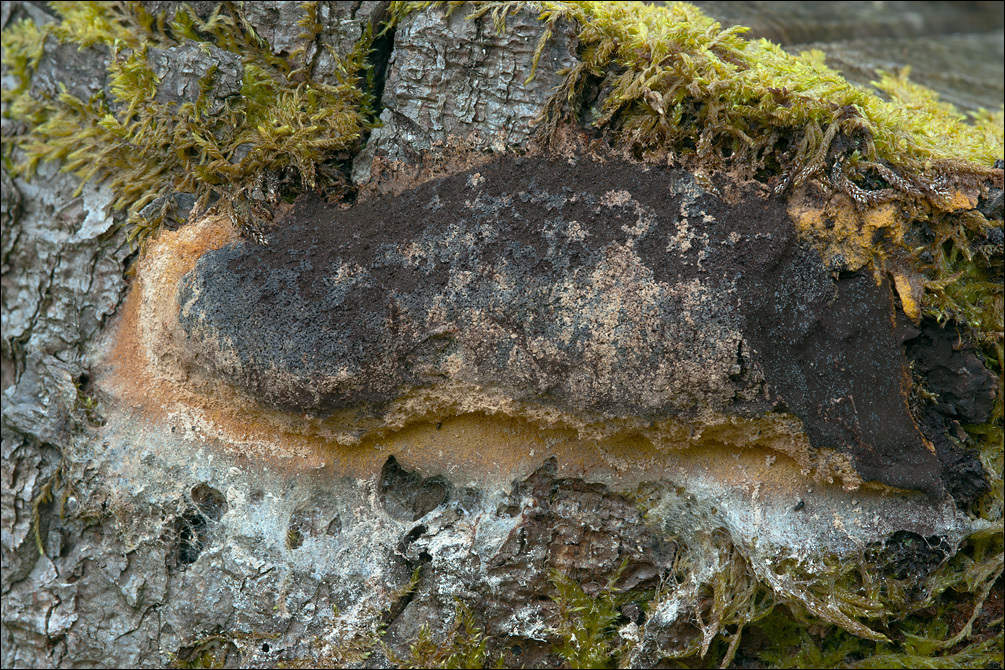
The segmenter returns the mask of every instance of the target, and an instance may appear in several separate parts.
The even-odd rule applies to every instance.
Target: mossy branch
[[[133,237],[141,241],[160,227],[165,207],[154,213],[154,221],[146,221],[140,212],[150,202],[174,193],[192,193],[203,208],[214,198],[232,199],[246,185],[261,179],[263,174],[293,170],[299,176],[301,189],[317,188],[317,166],[355,147],[372,118],[374,99],[365,82],[372,81],[367,58],[373,37],[370,29],[345,58],[332,54],[338,68],[334,85],[313,80],[302,56],[297,63],[275,56],[233,3],[223,3],[204,21],[186,5],[180,6],[167,27],[161,15],[156,21],[139,3],[65,3],[58,6],[62,21],[41,29],[26,21],[4,29],[4,61],[19,84],[3,92],[10,116],[25,122],[30,132],[4,141],[4,156],[20,150],[20,172],[29,179],[41,161],[62,161],[61,169],[78,175],[84,181],[93,180],[106,183],[115,195],[111,208],[126,213]],[[193,41],[239,54],[245,67],[241,94],[226,101],[221,112],[212,116],[207,112],[215,66],[201,76],[199,101],[177,105],[153,102],[158,82],[147,60],[148,47],[170,48]],[[30,82],[48,37],[83,48],[103,44],[111,50],[108,66],[110,100],[100,91],[89,100],[80,100],[64,91],[54,99],[31,94]],[[305,39],[313,39],[319,29],[315,21],[303,31]]]

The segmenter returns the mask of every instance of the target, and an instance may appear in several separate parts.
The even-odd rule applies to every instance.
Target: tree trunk
[[[993,586],[1001,616],[1001,559],[1000,476],[988,473],[963,425],[1000,425],[1000,377],[960,335],[911,310],[911,274],[876,270],[830,253],[801,223],[820,216],[860,216],[850,199],[809,182],[777,197],[751,175],[707,174],[685,160],[641,163],[590,127],[618,71],[597,74],[586,85],[582,112],[543,148],[536,121],[582,56],[579,26],[565,17],[550,25],[525,6],[502,18],[436,7],[406,14],[367,53],[382,124],[316,165],[319,189],[290,204],[277,197],[288,175],[277,170],[256,183],[224,184],[197,207],[197,191],[160,195],[142,212],[167,211],[161,229],[141,246],[110,182],[87,181],[44,161],[30,179],[12,169],[26,150],[11,139],[32,129],[5,104],[2,220],[2,662],[5,667],[95,666],[514,666],[652,665],[679,657],[787,663],[799,629],[850,640],[844,653],[904,652],[881,621],[901,622],[924,606],[946,613],[954,635]],[[795,51],[816,47],[857,83],[902,65],[964,111],[1002,105],[1001,15],[999,3],[966,3],[961,11],[926,2],[893,9],[871,2],[867,20],[804,3],[704,3],[724,26],[743,21]],[[231,9],[277,59],[311,64],[289,80],[343,85],[339,67],[392,16],[390,3],[254,3]],[[256,61],[220,38],[151,45],[146,56],[159,82],[150,102],[203,105],[210,118],[229,113]],[[115,100],[112,45],[63,43],[50,33],[30,78],[33,97]],[[1001,165],[996,182],[954,192],[989,222],[986,245],[1001,244]],[[968,541],[983,572],[954,610],[942,598],[949,566]],[[41,26],[66,20],[41,3],[3,2],[4,35],[20,20]],[[992,614],[975,622],[976,658],[1002,658]],[[180,3],[141,3],[167,23],[186,15]],[[941,401],[918,410],[915,373]],[[191,2],[191,15],[207,21],[219,3]],[[266,201],[272,221],[255,223]]]

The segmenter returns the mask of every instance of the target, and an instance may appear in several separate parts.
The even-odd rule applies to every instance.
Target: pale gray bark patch
[[[0,568],[3,574],[0,590],[3,598],[3,618],[0,627],[0,662],[5,667],[53,666],[54,660],[47,660],[50,650],[47,642],[50,631],[57,634],[73,623],[72,589],[61,588],[59,576],[50,559],[39,555],[33,524],[33,501],[59,466],[60,456],[56,449],[42,446],[36,441],[8,428],[5,411],[0,430],[0,482],[3,493],[0,508]],[[62,537],[59,530],[51,527],[47,517],[39,530],[46,549],[58,553],[62,548]],[[51,615],[57,608],[60,612],[50,624]]]
[[[353,179],[359,184],[369,179],[370,166],[375,156],[410,161],[436,142],[445,142],[448,137],[474,139],[474,145],[498,150],[525,144],[533,133],[533,124],[555,87],[563,82],[559,72],[576,64],[576,28],[565,21],[558,23],[542,54],[532,81],[534,52],[546,27],[531,8],[522,9],[506,18],[506,31],[499,35],[488,16],[475,21],[465,19],[468,10],[462,7],[445,18],[443,9],[412,13],[398,25],[382,101],[381,126],[373,132],[365,149],[354,161]]]
[[[319,36],[322,45],[328,45],[341,57],[348,55],[363,36],[368,26],[375,34],[381,30],[381,24],[389,18],[390,1],[366,1],[362,2],[318,2],[318,19],[324,30]]]
[[[56,445],[64,440],[70,413],[73,409],[77,396],[75,380],[81,374],[76,364],[69,364],[51,356],[32,351],[28,355],[25,370],[22,374],[17,385],[4,395],[5,402],[2,416],[5,424],[26,436],[32,437],[42,443]]]
[[[51,492],[57,499],[62,495],[52,476],[61,468],[61,452],[72,439],[83,360],[106,318],[116,310],[125,290],[124,269],[130,246],[105,210],[110,194],[89,185],[79,197],[71,196],[78,180],[45,165],[32,183],[17,181],[17,190],[24,196],[22,211],[6,231],[2,298],[4,378],[0,475],[3,486],[0,525],[4,604],[2,661],[5,666],[59,666],[66,651],[65,636],[78,617],[72,573],[57,560],[67,548],[77,546],[81,528],[66,532],[55,511],[58,500],[40,500],[45,487],[52,482]],[[36,533],[46,554],[39,557]],[[37,518],[32,508],[40,502]]]
[[[84,570],[79,551],[102,556],[104,551],[80,541],[83,525],[68,530],[56,511],[64,502],[56,473],[64,471],[62,453],[74,439],[81,379],[92,342],[109,316],[116,311],[126,288],[124,270],[131,251],[125,235],[107,208],[112,196],[109,190],[87,184],[78,197],[73,194],[80,182],[76,177],[58,171],[58,165],[43,164],[31,182],[3,176],[2,287],[0,352],[3,364],[2,460],[0,466],[3,494],[0,506],[0,558],[3,576],[2,664],[6,667],[49,667],[61,664],[67,651],[67,636],[84,611],[78,609],[78,587],[74,582]],[[69,92],[86,101],[106,88],[105,61],[108,49],[96,48],[81,51],[49,40],[32,85],[39,96],[57,96],[62,82]],[[86,479],[66,472],[65,478],[87,493]],[[34,18],[37,9],[24,3],[10,9]],[[15,125],[4,119],[4,135],[13,134]],[[87,663],[88,653],[76,651],[76,662]],[[42,495],[47,489],[52,496],[47,502]],[[94,662],[102,662],[102,656],[92,655]]]
[[[2,2],[0,5],[0,29],[6,26],[12,14],[14,7],[14,3],[10,2]]]
[[[245,8],[245,16],[259,37],[266,40],[275,54],[288,54],[305,45],[301,36],[305,28],[298,23],[306,16],[306,10],[302,7],[303,3],[292,0],[283,0],[275,2],[250,2]]]
[[[6,169],[0,167],[0,179],[2,179],[2,191],[0,191],[0,277],[5,277],[10,270],[8,262],[8,257],[17,240],[15,225],[20,215],[21,205],[21,197],[20,193]],[[15,367],[8,346],[0,346],[0,394],[14,383]],[[8,290],[6,284],[0,279],[4,291]]]
[[[314,62],[312,76],[317,80],[334,86],[338,80],[339,65],[336,59],[345,59],[365,34],[368,28],[375,37],[382,29],[383,24],[389,17],[390,1],[366,1],[364,2],[318,2],[317,18],[322,27],[322,31],[317,37],[316,41],[308,46],[305,55]],[[374,67],[381,71],[386,65],[386,53],[381,49],[370,54]],[[377,81],[383,76],[382,71],[375,73]]]
[[[240,56],[211,45],[188,41],[182,45],[165,49],[152,48],[148,50],[147,58],[158,81],[157,92],[154,98],[156,102],[181,104],[188,103],[195,105],[203,95],[204,87],[207,92],[203,100],[207,114],[216,115],[224,110],[227,99],[240,94],[244,71]]]
[[[21,200],[20,192],[14,184],[7,170],[2,168],[0,175],[2,182],[2,196],[0,196],[0,272],[6,274],[10,269],[7,260],[15,242],[14,226],[20,216]]]
[[[85,48],[80,48],[74,44],[62,44],[55,37],[47,36],[42,58],[31,82],[31,94],[36,99],[56,99],[63,90],[85,103],[95,94],[106,89],[108,82],[106,67],[110,53],[106,46],[99,44]]]
[[[337,60],[345,59],[369,30],[371,35],[379,33],[389,16],[390,1],[347,2],[318,2],[314,19],[321,31],[314,36],[302,22],[309,17],[301,2],[287,2],[264,2],[248,3],[245,7],[245,15],[257,34],[268,42],[273,53],[277,55],[289,55],[299,50],[300,65],[308,65],[313,80],[330,85],[340,84],[341,65]],[[384,63],[377,56],[378,67],[383,67]]]
[[[5,259],[8,269],[3,276],[4,291],[0,306],[3,328],[3,353],[21,366],[23,362],[21,351],[37,351],[74,363],[100,329],[105,319],[116,310],[126,288],[123,272],[131,249],[124,233],[107,209],[112,196],[108,189],[86,183],[80,196],[71,195],[79,182],[73,175],[62,174],[53,164],[43,164],[33,181],[15,180],[22,195],[22,214],[14,224],[10,235],[13,241]]]

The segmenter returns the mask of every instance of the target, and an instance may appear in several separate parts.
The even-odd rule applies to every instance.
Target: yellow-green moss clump
[[[705,173],[718,170],[768,183],[777,196],[813,184],[830,196],[845,196],[853,213],[895,204],[866,251],[874,271],[890,273],[907,314],[955,322],[962,337],[976,345],[1000,380],[1005,366],[1001,238],[1002,221],[990,221],[976,206],[990,183],[1001,189],[1005,110],[964,115],[900,73],[882,73],[874,92],[855,87],[825,65],[822,53],[789,54],[766,40],[745,40],[742,26],[725,29],[691,5],[600,2],[529,3],[545,26],[537,57],[559,20],[577,24],[581,62],[570,71],[539,119],[542,139],[549,141],[568,120],[589,121],[614,145],[650,159],[669,160]],[[144,218],[139,211],[162,196],[182,192],[194,194],[203,208],[214,198],[239,221],[255,206],[251,192],[266,179],[292,179],[297,188],[342,188],[341,176],[329,164],[354,152],[375,112],[368,54],[374,36],[368,31],[346,58],[337,58],[341,78],[335,84],[314,81],[307,45],[318,34],[317,3],[304,3],[303,48],[280,58],[255,33],[236,4],[224,3],[205,21],[183,6],[170,23],[150,15],[139,3],[52,3],[62,20],[41,28],[28,21],[3,30],[3,60],[17,84],[2,93],[8,117],[25,123],[26,133],[3,141],[4,163],[29,178],[40,161],[61,161],[64,170],[108,183],[139,238],[158,229],[171,203]],[[694,544],[675,568],[677,584],[687,584],[700,568],[717,576],[693,587],[704,618],[702,637],[680,648],[681,663],[729,662],[739,650],[778,666],[937,667],[985,666],[1002,662],[1002,635],[972,642],[971,630],[1003,567],[1003,405],[1001,392],[989,423],[965,427],[978,446],[992,485],[976,512],[997,528],[977,535],[923,579],[887,574],[875,552],[804,575],[799,564],[755,568],[730,546]],[[192,42],[238,54],[245,70],[241,91],[213,114],[205,100],[174,106],[150,101],[159,86],[146,52]],[[618,614],[611,590],[592,600],[561,576],[554,577],[562,617],[554,650],[574,666],[598,666],[632,659],[632,649],[617,643]],[[52,97],[32,93],[31,82],[48,39],[83,48],[101,44],[108,48],[109,96],[100,90],[86,101],[64,92]],[[426,630],[402,663],[481,664],[492,658],[470,612],[465,608],[447,641],[436,642]],[[470,19],[489,18],[503,31],[507,14],[526,9],[526,3],[445,3],[394,2],[391,24],[416,11],[465,11]],[[956,630],[947,627],[947,613],[962,609],[953,593],[976,606]],[[744,651],[744,626],[765,638]],[[640,500],[658,513],[660,495],[646,493]],[[590,90],[604,91],[595,104],[582,98]],[[650,614],[668,595],[655,595]]]
[[[26,19],[3,30],[3,61],[18,83],[13,89],[2,91],[8,117],[27,123],[30,132],[4,141],[5,162],[17,146],[24,158],[17,168],[29,179],[40,161],[61,161],[63,170],[108,183],[114,194],[113,209],[128,212],[134,236],[144,237],[158,229],[172,202],[165,199],[163,210],[142,218],[139,211],[158,198],[176,193],[193,193],[201,209],[215,196],[240,218],[250,189],[268,175],[284,174],[291,168],[303,188],[315,188],[319,177],[339,182],[341,175],[324,164],[356,146],[372,111],[367,55],[373,37],[368,33],[345,58],[335,56],[340,81],[329,85],[313,79],[306,49],[299,49],[285,58],[277,57],[232,4],[223,2],[204,22],[185,4],[166,26],[163,13],[155,18],[139,3],[80,2],[51,4],[63,21],[39,27]],[[148,60],[149,48],[172,48],[191,41],[240,55],[244,76],[239,95],[227,100],[222,111],[211,115],[205,90],[196,103],[173,104],[153,101],[159,83]],[[31,81],[48,39],[82,48],[103,44],[111,52],[107,67],[110,95],[100,90],[84,101],[64,91],[57,96],[31,95]],[[302,24],[305,47],[317,31],[316,3],[308,3]],[[214,73],[211,69],[200,82],[207,87]]]

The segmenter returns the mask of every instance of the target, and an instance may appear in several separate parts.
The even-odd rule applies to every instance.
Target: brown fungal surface
[[[341,427],[343,439],[365,439],[370,426],[400,428],[420,418],[481,413],[534,419],[540,427],[574,428],[581,437],[608,438],[616,434],[677,448],[670,425],[694,429],[731,417],[744,421],[797,416],[810,443],[783,450],[803,458],[822,449],[847,455],[863,479],[936,493],[941,490],[939,459],[910,414],[908,362],[895,331],[895,311],[890,283],[865,271],[832,276],[816,250],[802,240],[783,203],[763,196],[754,186],[731,197],[731,204],[699,187],[688,173],[663,167],[535,157],[502,161],[346,210],[305,199],[270,236],[267,248],[236,241],[204,255],[178,283],[178,329],[170,335],[184,356],[183,367],[197,377],[224,380],[273,411]]]

